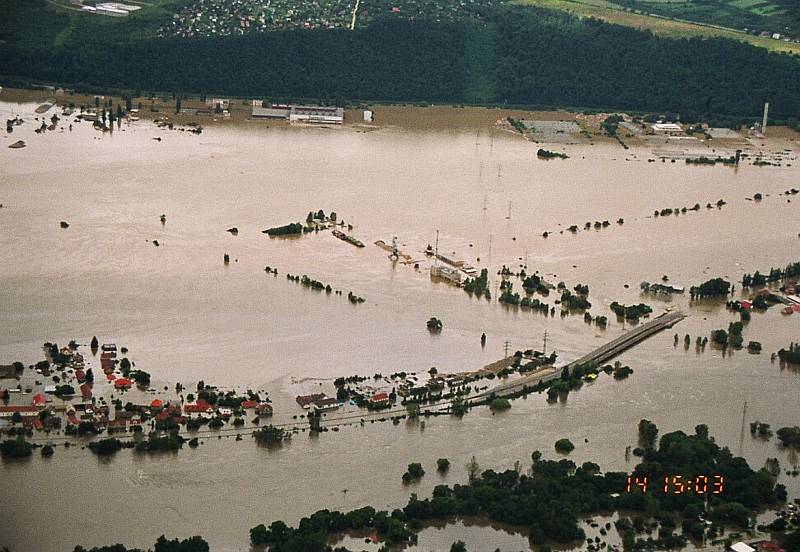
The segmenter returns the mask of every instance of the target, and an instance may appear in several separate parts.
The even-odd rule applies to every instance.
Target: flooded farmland
[[[573,360],[626,331],[608,307],[613,302],[650,304],[656,314],[679,307],[689,318],[628,351],[619,359],[635,371],[624,382],[603,377],[551,405],[538,393],[517,401],[503,414],[478,407],[463,418],[433,417],[423,427],[416,421],[354,425],[313,437],[301,432],[278,451],[257,447],[248,439],[207,437],[199,448],[165,456],[142,457],[124,452],[104,461],[77,447],[58,449],[54,457],[2,462],[0,543],[15,551],[60,549],[117,542],[147,547],[159,536],[203,535],[215,550],[247,550],[250,527],[280,518],[291,524],[320,508],[402,507],[412,492],[427,497],[436,484],[466,481],[465,465],[473,454],[482,467],[506,470],[538,449],[555,459],[554,441],[567,436],[576,444],[571,460],[597,462],[605,470],[630,470],[637,463],[623,452],[636,442],[636,422],[648,417],[664,432],[707,424],[717,442],[744,456],[756,470],[771,456],[787,467],[798,460],[771,442],[741,436],[743,404],[747,402],[746,421],[760,420],[776,427],[798,424],[800,373],[770,361],[770,354],[800,338],[800,314],[783,315],[778,306],[753,314],[744,337],[763,343],[761,355],[674,346],[673,333],[705,336],[739,318],[719,301],[692,302],[685,295],[641,296],[639,283],[668,280],[687,289],[717,275],[733,281],[741,298],[741,275],[800,260],[800,200],[782,194],[800,183],[800,143],[790,134],[751,142],[745,150],[782,158],[781,166],[696,166],[659,159],[644,144],[625,149],[611,141],[551,147],[569,154],[567,159],[538,160],[538,145],[494,126],[502,111],[483,113],[453,109],[391,108],[375,108],[377,127],[309,128],[250,121],[206,127],[200,135],[161,128],[144,119],[104,134],[85,123],[36,135],[35,104],[0,102],[0,114],[26,120],[1,142],[26,141],[25,149],[0,148],[0,364],[37,362],[44,341],[88,343],[93,335],[128,346],[138,368],[152,373],[155,388],[203,381],[233,388],[269,390],[278,422],[302,413],[293,397],[344,375],[426,371],[435,365],[442,374],[477,369],[516,349],[541,348],[544,334],[561,362]],[[590,286],[591,314],[609,317],[607,329],[584,323],[583,316],[552,317],[498,304],[501,266],[538,272],[551,282]],[[459,537],[473,549],[526,550],[526,536],[469,524],[422,530],[418,550],[446,549]],[[492,301],[472,298],[464,290],[430,279],[425,248],[437,239],[439,252],[489,270]],[[367,247],[356,248],[325,231],[294,238],[270,238],[261,230],[301,220],[315,210],[335,211]],[[366,299],[359,304],[288,282],[286,274],[306,275]],[[420,267],[393,261],[373,242],[393,239]],[[430,472],[418,483],[404,486],[400,477],[409,462],[422,462]],[[655,218],[654,210],[699,205],[700,211]],[[435,460],[445,456],[454,464],[447,477],[434,473]],[[792,498],[800,494],[798,477],[779,476]],[[444,321],[441,333],[430,333],[424,323],[433,315]],[[585,230],[585,222],[607,221],[610,226]],[[264,272],[267,265],[279,269],[276,277]]]

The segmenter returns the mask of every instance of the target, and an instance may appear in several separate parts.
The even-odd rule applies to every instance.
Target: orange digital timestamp
[[[721,475],[698,475],[693,477],[671,474],[663,477],[663,485],[662,489],[664,494],[681,495],[687,494],[708,495],[719,495],[724,493],[725,487],[725,478]],[[630,476],[627,478],[626,491],[628,493],[641,492],[646,493],[650,487],[648,476]]]

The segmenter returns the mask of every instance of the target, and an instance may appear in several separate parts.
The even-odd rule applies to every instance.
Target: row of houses
[[[234,409],[229,407],[212,405],[206,401],[200,399],[195,403],[188,403],[183,405],[183,412],[190,416],[218,415],[223,418],[230,418],[234,413]],[[241,402],[240,407],[243,410],[254,410],[257,415],[262,416],[268,416],[272,415],[273,411],[271,404],[262,401],[252,400],[246,400]]]
[[[437,392],[442,391],[446,387],[450,388],[462,386],[466,383],[462,376],[453,374],[442,376],[432,376],[425,382],[421,382],[414,376],[408,376],[397,386],[397,393],[404,397],[419,395],[428,392]]]
[[[329,397],[323,393],[316,393],[318,394],[302,395],[296,397],[296,402],[303,408],[307,410],[313,410],[321,412],[336,410],[344,403],[335,398]],[[369,406],[379,408],[391,405],[391,398],[388,392],[375,392],[368,400]]]
[[[171,421],[180,425],[185,424],[192,417],[211,417],[218,416],[226,420],[235,414],[234,408],[213,405],[201,400],[195,403],[181,405],[176,402],[165,402],[158,398],[147,404],[129,404],[123,409],[115,410],[114,419],[110,418],[110,410],[107,405],[81,402],[74,403],[65,401],[48,405],[44,394],[39,393],[34,397],[32,405],[8,405],[0,406],[0,420],[10,421],[16,417],[24,428],[31,427],[38,430],[47,429],[59,429],[61,425],[61,414],[65,417],[69,425],[77,426],[82,422],[92,423],[97,429],[106,428],[111,432],[140,424],[144,420],[153,419],[157,422]],[[260,417],[272,415],[273,409],[269,403],[255,400],[246,400],[240,404],[241,410],[250,410]]]

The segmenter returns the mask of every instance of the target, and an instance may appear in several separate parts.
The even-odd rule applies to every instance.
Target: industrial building
[[[92,6],[86,5],[82,6],[81,11],[116,17],[123,17],[129,15],[129,13],[140,9],[142,7],[135,5],[131,5],[115,2],[106,2]]]
[[[291,122],[300,122],[320,124],[342,124],[344,119],[344,108],[340,107],[314,106],[298,105],[272,104],[268,107],[263,107],[260,101],[254,100],[252,106],[252,116],[255,118],[266,118],[285,119]]]
[[[673,123],[654,123],[651,128],[654,132],[669,135],[682,133],[683,129],[680,125]]]

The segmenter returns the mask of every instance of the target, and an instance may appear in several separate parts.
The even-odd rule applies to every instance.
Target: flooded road
[[[738,283],[742,274],[800,260],[798,202],[779,194],[799,183],[800,163],[779,167],[688,166],[683,163],[648,163],[649,150],[609,144],[557,147],[571,158],[539,161],[534,144],[482,122],[425,124],[425,109],[376,130],[299,128],[257,122],[206,128],[201,135],[159,129],[144,120],[102,135],[83,122],[70,131],[34,135],[33,104],[0,104],[6,119],[19,112],[27,122],[3,139],[0,158],[0,363],[38,361],[43,341],[87,343],[92,335],[127,346],[138,367],[152,374],[156,383],[193,387],[199,379],[222,385],[270,390],[279,420],[302,412],[293,401],[299,379],[438,369],[444,373],[478,368],[502,357],[506,340],[512,350],[541,347],[544,331],[561,361],[573,360],[624,331],[607,306],[613,301],[679,307],[690,316],[673,331],[704,336],[738,318],[714,301],[690,305],[688,296],[641,297],[638,283],[662,277],[687,288],[719,275]],[[148,546],[159,536],[204,535],[215,550],[246,550],[251,526],[278,518],[292,523],[320,508],[401,507],[413,491],[425,497],[439,481],[434,460],[447,456],[453,465],[445,483],[464,482],[466,461],[474,454],[483,468],[510,468],[517,459],[525,466],[535,448],[554,458],[553,441],[568,436],[577,446],[570,459],[596,461],[605,470],[631,470],[622,452],[636,441],[636,422],[646,416],[665,432],[707,423],[718,442],[739,453],[743,402],[748,401],[747,421],[759,420],[777,427],[799,424],[800,374],[771,363],[769,354],[799,338],[800,318],[773,309],[754,315],[743,335],[764,345],[761,356],[673,347],[672,331],[661,333],[621,357],[635,372],[622,383],[603,377],[555,405],[536,395],[514,402],[510,411],[496,415],[480,408],[460,420],[433,417],[422,431],[417,423],[369,424],[311,438],[302,433],[277,452],[223,438],[169,457],[141,457],[125,451],[104,462],[84,450],[58,448],[55,457],[2,465],[0,513],[9,521],[0,531],[0,543],[22,551],[113,543]],[[501,265],[540,271],[552,283],[589,284],[592,314],[610,317],[607,330],[585,324],[581,316],[547,317],[496,303]],[[430,280],[424,250],[439,230],[439,251],[489,269],[493,301],[471,299],[464,291]],[[293,238],[269,238],[260,230],[296,221],[315,210],[335,211],[367,246],[360,250],[324,232]],[[420,536],[420,549],[435,549],[461,537],[474,548],[520,549],[526,538],[517,535],[495,541],[492,532],[447,530],[447,535]],[[285,273],[303,274],[367,299],[359,305],[288,282]],[[740,450],[756,469],[771,455],[790,465],[788,454],[745,433]],[[422,268],[393,263],[373,242],[394,237]],[[399,476],[416,460],[429,472],[418,485],[403,486]],[[684,215],[652,218],[654,209],[704,206]],[[444,331],[431,335],[424,325],[432,315],[444,320]],[[59,505],[44,531],[36,511]],[[585,221],[611,220],[609,228],[583,231]],[[797,478],[780,476],[794,498],[800,491]],[[796,142],[767,143],[770,150],[799,149]],[[4,147],[19,138],[29,144],[23,150]],[[703,207],[722,198],[728,203],[720,209]],[[265,265],[279,268],[278,277],[264,274]],[[745,201],[756,193],[765,195],[761,202]]]

